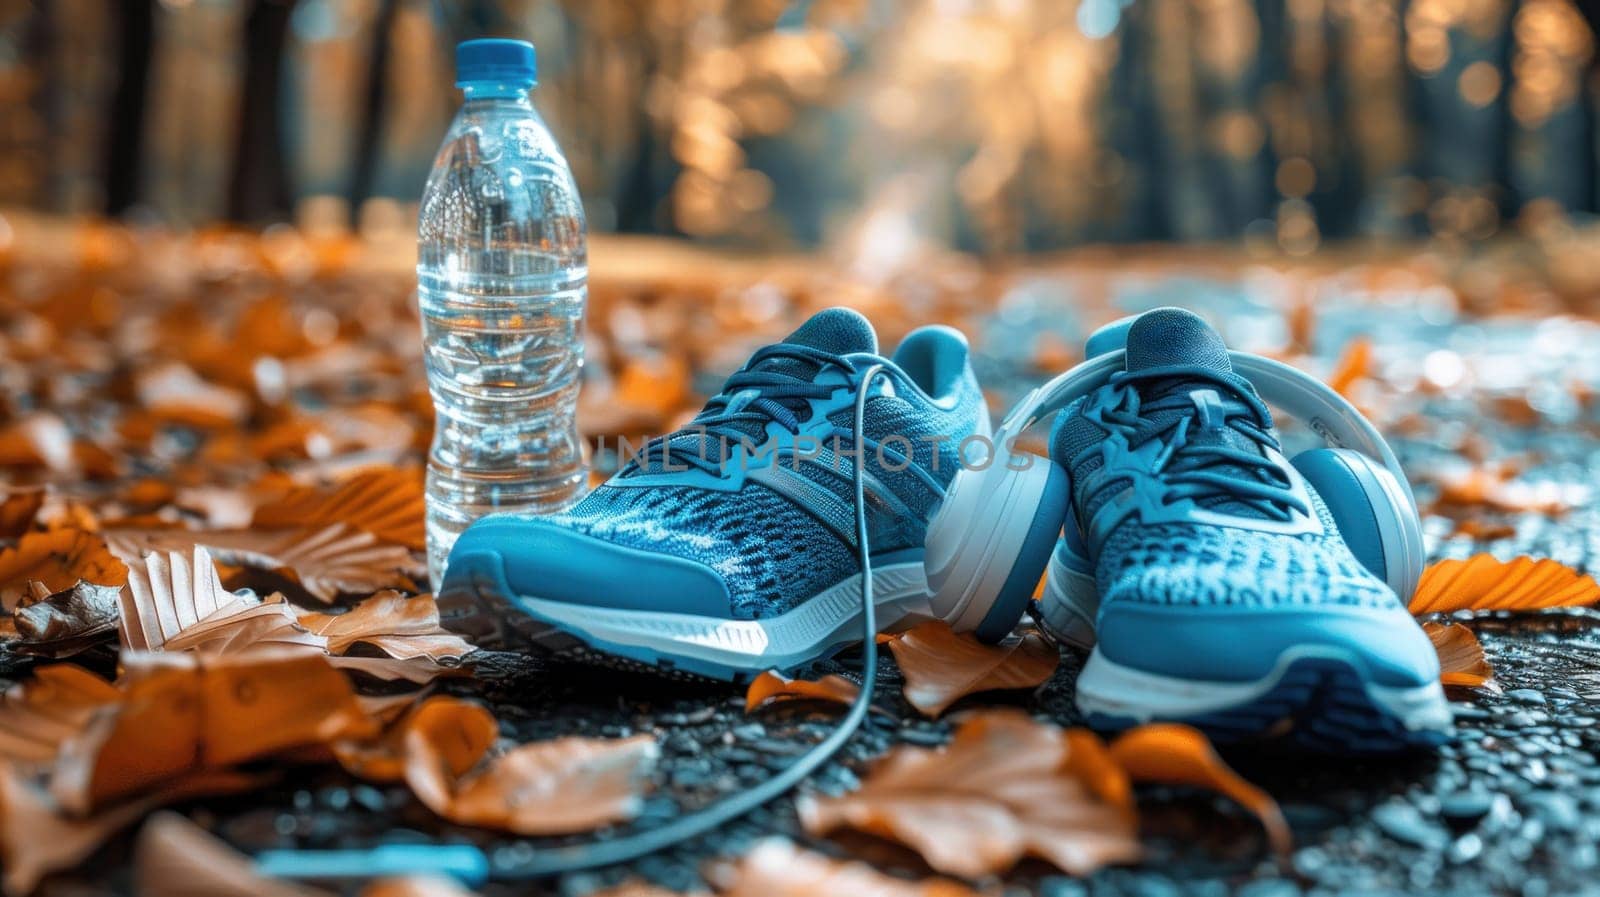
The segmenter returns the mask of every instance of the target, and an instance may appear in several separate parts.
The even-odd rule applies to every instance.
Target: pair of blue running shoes
[[[686,429],[654,441],[567,513],[549,517],[494,515],[472,525],[455,544],[439,597],[446,625],[488,646],[512,647],[665,674],[745,681],[767,669],[795,671],[861,639],[861,566],[858,560],[854,465],[861,458],[877,628],[895,632],[935,617],[923,561],[928,526],[953,480],[993,432],[964,336],[943,325],[917,329],[886,357],[869,322],[855,311],[836,307],[817,313],[784,341],[759,350]],[[1049,453],[1071,490],[1050,569],[1052,581],[1034,610],[1046,629],[1065,642],[1092,649],[1076,684],[1078,705],[1091,724],[1110,730],[1159,719],[1193,723],[1223,741],[1286,735],[1305,747],[1338,752],[1383,752],[1437,745],[1448,738],[1451,719],[1433,646],[1390,586],[1361,563],[1335,527],[1324,500],[1283,457],[1270,414],[1249,381],[1234,374],[1221,337],[1199,317],[1176,308],[1141,315],[1127,330],[1122,377],[1058,412]],[[1143,515],[1117,499],[1129,486],[1120,452],[1139,462],[1161,514]],[[1011,631],[1028,605],[1012,602],[975,628],[991,640]],[[862,432],[855,432],[855,401],[869,367],[883,371],[867,385]],[[1281,525],[1295,513],[1310,526]],[[1077,532],[1095,532],[1088,548]]]

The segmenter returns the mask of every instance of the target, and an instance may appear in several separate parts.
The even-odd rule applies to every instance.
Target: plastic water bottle
[[[586,468],[574,419],[583,357],[583,318],[587,295],[586,225],[580,198],[566,160],[528,97],[537,79],[534,47],[523,41],[493,39],[462,42],[457,49],[457,84],[466,95],[437,156],[421,202],[417,275],[426,367],[437,418],[427,469],[427,543],[430,577],[437,588],[450,547],[472,521],[492,511],[553,512],[571,505],[586,488]]]

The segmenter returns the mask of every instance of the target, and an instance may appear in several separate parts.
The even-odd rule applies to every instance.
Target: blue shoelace
[[[1097,419],[1123,433],[1132,448],[1157,438],[1165,443],[1151,470],[1161,475],[1167,488],[1162,497],[1163,502],[1217,498],[1236,500],[1276,520],[1289,520],[1293,512],[1312,513],[1304,501],[1292,490],[1286,474],[1263,453],[1217,442],[1199,443],[1190,439],[1197,418],[1214,410],[1220,417],[1209,422],[1214,426],[1225,426],[1260,447],[1281,452],[1279,440],[1270,432],[1270,413],[1263,402],[1225,373],[1196,365],[1172,365],[1114,374],[1107,387],[1113,391],[1110,400],[1096,404]],[[1180,389],[1148,403],[1143,401],[1135,385],[1163,380],[1204,381],[1217,387],[1218,403],[1205,411],[1195,400],[1192,389]],[[1180,412],[1159,424],[1151,419],[1161,412]]]
[[[720,393],[712,397],[688,427],[648,442],[639,456],[647,462],[666,464],[674,462],[720,476],[729,445],[752,441],[752,433],[736,425],[749,422],[763,428],[771,421],[794,434],[810,419],[808,410],[803,417],[800,411],[809,400],[828,398],[841,385],[815,383],[813,377],[827,367],[838,367],[853,378],[858,371],[857,365],[843,356],[802,345],[779,343],[759,349],[743,368],[729,377]],[[777,359],[799,363],[800,369],[794,372],[763,364]]]

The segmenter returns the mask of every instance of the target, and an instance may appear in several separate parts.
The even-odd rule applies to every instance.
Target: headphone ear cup
[[[957,474],[927,529],[924,564],[934,613],[958,631],[972,631],[980,640],[995,642],[1007,636],[1021,617],[1048,562],[1063,521],[1070,492],[1066,470],[1048,459],[1031,456],[1029,465],[1019,471],[1005,466],[1005,458],[998,458],[987,470],[965,469]]]
[[[1321,448],[1302,452],[1291,463],[1322,499],[1349,549],[1368,570],[1389,584],[1404,603],[1410,601],[1423,567],[1421,524],[1401,486],[1387,469],[1361,453],[1349,449]]]

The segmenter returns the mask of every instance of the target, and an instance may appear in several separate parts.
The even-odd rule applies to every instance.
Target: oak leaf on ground
[[[322,651],[326,641],[299,625],[292,609],[276,595],[263,602],[251,593],[233,593],[224,588],[209,552],[202,546],[194,546],[192,560],[178,552],[149,554],[130,568],[129,583],[122,592],[121,639],[124,648],[137,651],[171,651],[194,650],[214,654],[234,652],[262,645],[287,645]]]
[[[1059,650],[1035,630],[1013,635],[994,645],[982,643],[969,633],[956,633],[944,621],[931,621],[920,625],[887,641],[905,679],[903,690],[906,700],[927,717],[937,717],[961,698],[981,692],[1035,688],[1050,679],[1060,661]]]
[[[1461,610],[1531,610],[1594,604],[1600,598],[1600,585],[1589,575],[1579,573],[1555,560],[1519,557],[1503,562],[1490,555],[1479,554],[1465,560],[1441,560],[1425,569],[1409,605],[1412,614],[1445,613]]]
[[[380,666],[369,661],[393,660],[393,677],[427,681],[458,666],[461,660],[475,649],[473,645],[442,627],[436,602],[431,595],[406,596],[389,589],[366,598],[352,609],[341,614],[301,613],[299,623],[310,631],[326,639],[328,652],[342,656],[358,645],[369,645],[388,657],[344,657],[336,661],[377,674]]]
[[[961,723],[949,745],[935,750],[902,745],[875,763],[857,791],[836,797],[804,797],[798,805],[802,824],[814,836],[846,827],[898,841],[917,851],[937,871],[969,878],[1005,872],[1026,856],[1038,857],[1072,874],[1086,874],[1105,865],[1135,860],[1140,852],[1132,816],[1125,807],[1101,797],[1111,789],[1083,774],[1086,769],[1117,777],[1120,773],[1102,758],[1074,759],[1074,752],[1104,753],[1105,748],[1094,736],[1070,738],[1063,728],[1037,722],[1019,711],[996,710],[973,714]]]

